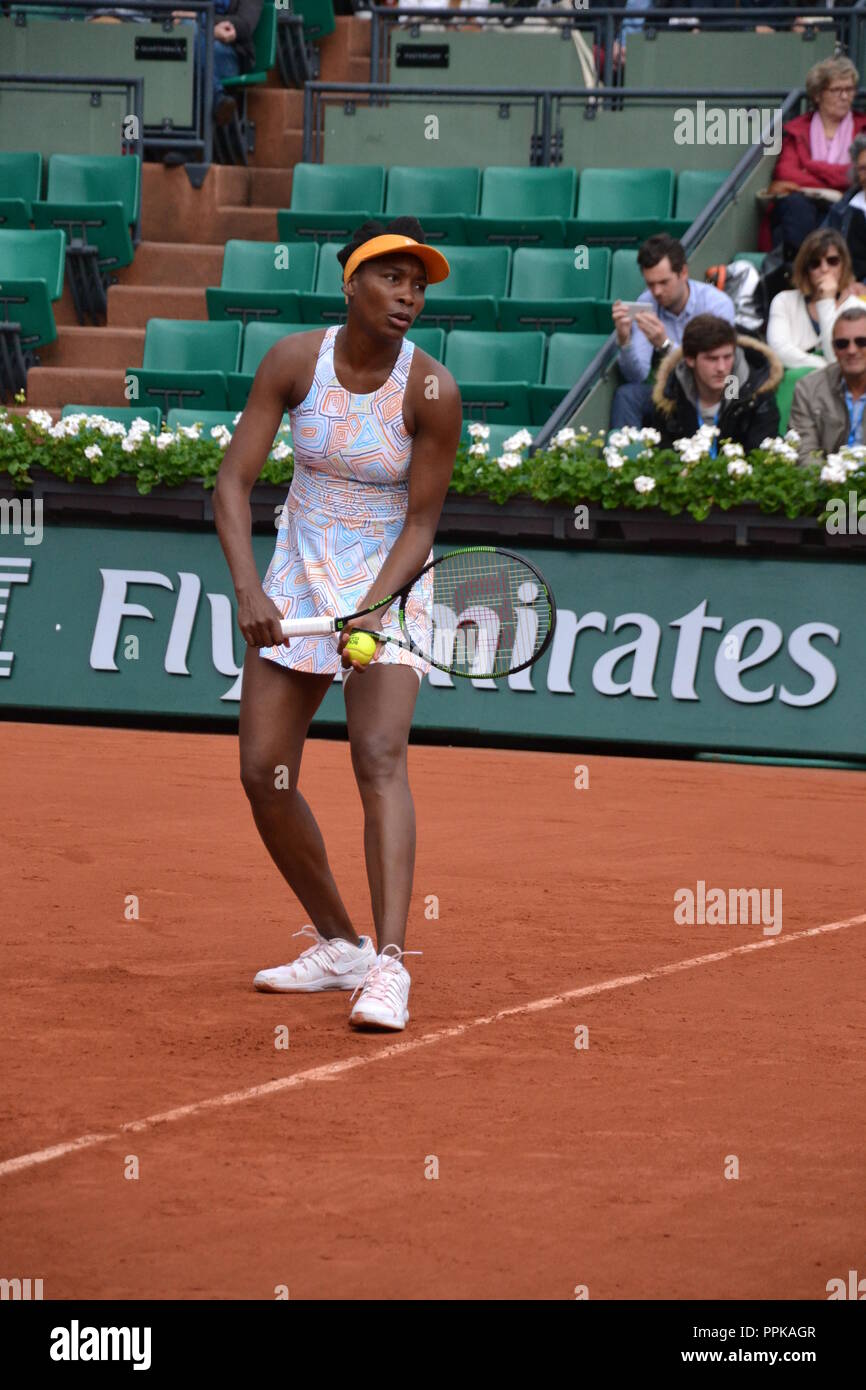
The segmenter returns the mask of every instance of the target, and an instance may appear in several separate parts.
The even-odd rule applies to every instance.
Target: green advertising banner
[[[568,740],[675,745],[690,749],[858,758],[866,756],[866,566],[856,559],[731,557],[599,550],[523,548],[548,578],[557,599],[558,617],[554,641],[539,664],[504,681],[452,679],[434,669],[422,684],[414,722],[417,729]],[[111,526],[55,525],[49,528],[4,528],[0,541],[0,705],[11,709],[237,717],[244,644],[236,625],[230,578],[216,534]],[[318,723],[345,723],[339,675],[318,710]],[[269,536],[254,536],[255,557],[263,575],[274,547]]]

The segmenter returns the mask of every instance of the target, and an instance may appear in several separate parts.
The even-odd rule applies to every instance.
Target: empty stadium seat
[[[449,262],[450,273],[446,280],[428,286],[425,296],[425,305],[419,317],[420,325],[440,327],[447,331],[454,329],[494,330],[497,322],[497,301],[506,296],[510,272],[512,252],[508,246],[491,247],[455,246],[449,245],[444,252]]]
[[[503,330],[542,329],[548,332],[563,331],[592,331],[599,327],[595,301],[607,297],[612,252],[607,247],[593,247],[577,263],[574,249],[548,249],[520,248],[514,253],[510,296],[499,303],[499,325]]]
[[[127,368],[126,377],[137,386],[138,396],[133,398],[138,404],[159,405],[165,414],[173,406],[223,410],[228,408],[227,391],[227,376],[238,369],[243,328],[239,321],[207,322],[151,318],[147,324],[142,368]]]
[[[106,288],[111,272],[132,262],[140,214],[141,162],[137,156],[84,156],[55,154],[49,159],[46,200],[32,204],[34,225],[40,229],[61,228],[67,234],[67,266],[71,291],[80,323],[87,317],[100,318],[106,315]]]
[[[291,208],[277,213],[278,234],[281,239],[348,240],[358,224],[383,210],[385,173],[383,165],[357,165],[296,163],[293,170]]]
[[[822,368],[800,367],[785,369],[782,380],[776,390],[775,394],[780,416],[779,433],[784,434],[788,427],[789,418],[795,389],[798,381],[804,376],[815,370],[820,370]]]
[[[62,295],[66,241],[65,231],[60,230],[40,231],[0,229],[0,398],[5,398],[24,387],[28,367],[33,363],[35,349],[56,340],[57,335],[52,305]]]
[[[675,216],[680,219],[688,219],[691,223],[700,214],[728,176],[727,170],[682,170],[679,175],[677,181]]]
[[[315,242],[277,243],[230,240],[226,243],[220,288],[207,288],[206,295],[209,320],[238,319],[245,324],[251,320],[297,322],[300,318],[300,293],[313,290],[319,248]]]
[[[389,219],[402,215],[416,216],[422,224],[427,242],[433,243],[466,244],[466,220],[477,213],[481,173],[477,167],[438,168],[434,167],[392,166],[388,172],[384,214]]]
[[[227,378],[228,406],[236,410],[241,410],[245,407],[255,374],[263,358],[273,345],[292,333],[311,331],[311,325],[300,322],[291,323],[255,322],[249,324],[244,332],[242,352],[239,370],[228,373]]]
[[[445,332],[440,328],[432,327],[420,327],[413,325],[406,333],[406,338],[413,342],[421,349],[440,362],[444,362],[444,358],[446,338]]]
[[[40,197],[42,173],[42,155],[37,152],[0,152],[0,228],[13,229],[25,229],[29,227],[32,215],[32,203]]]
[[[455,330],[450,333],[446,343],[445,364],[459,383],[465,416],[492,422],[517,424],[530,418],[529,387],[540,381],[546,340],[542,332],[506,333]]]
[[[562,332],[550,335],[543,384],[530,387],[530,419],[536,427],[544,423],[567,392],[572,388],[606,342],[609,335]]]
[[[467,221],[467,233],[470,243],[521,246],[543,246],[562,247],[566,220],[571,217],[574,206],[577,175],[573,168],[533,168],[494,166],[483,171],[479,215]]]
[[[565,236],[567,244],[585,244],[604,243],[613,247],[639,243],[658,229],[660,220],[672,218],[674,174],[671,168],[618,169],[584,169],[579,180],[576,216],[566,224]]]

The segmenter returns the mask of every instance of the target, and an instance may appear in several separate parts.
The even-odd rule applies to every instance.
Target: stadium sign
[[[414,719],[417,729],[561,739],[573,747],[589,741],[659,744],[688,748],[866,758],[861,692],[866,684],[866,567],[858,560],[838,556],[788,559],[535,548],[524,551],[548,577],[556,596],[559,616],[551,648],[537,665],[505,680],[462,680],[433,669],[423,682]],[[241,693],[244,644],[236,624],[234,596],[218,540],[212,533],[65,525],[46,528],[42,546],[26,549],[26,535],[6,535],[0,543],[0,618],[4,651],[0,653],[0,703],[15,708],[235,718]],[[346,722],[338,675],[315,717],[322,724]],[[262,574],[272,554],[272,538],[255,536],[254,553]]]

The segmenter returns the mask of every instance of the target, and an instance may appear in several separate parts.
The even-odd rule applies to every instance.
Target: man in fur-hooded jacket
[[[681,347],[670,351],[659,368],[652,396],[652,411],[648,422],[662,434],[660,448],[669,448],[677,438],[693,436],[701,425],[716,425],[720,432],[714,442],[713,455],[719,442],[728,439],[741,445],[746,453],[760,445],[764,438],[778,435],[779,411],[774,394],[785,372],[778,356],[764,343],[752,337],[738,334],[729,322],[710,314],[696,315],[685,327]]]

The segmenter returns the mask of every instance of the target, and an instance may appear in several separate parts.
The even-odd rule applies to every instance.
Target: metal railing
[[[45,74],[23,75],[0,72],[0,93],[9,89],[13,91],[41,91],[49,87],[74,90],[80,89],[94,96],[119,92],[123,93],[126,101],[128,114],[136,117],[137,138],[127,137],[124,133],[122,140],[123,149],[119,153],[137,154],[143,160],[143,78],[135,78],[104,76],[84,76],[64,74]],[[136,234],[140,228],[140,217],[135,228]]]
[[[14,24],[26,22],[28,8],[44,9],[95,11],[113,9],[151,15],[153,23],[160,23],[166,32],[174,32],[176,27],[172,19],[172,11],[179,8],[196,12],[195,27],[203,26],[205,39],[204,62],[203,70],[193,53],[193,123],[191,127],[142,126],[145,144],[150,148],[163,150],[187,147],[194,151],[200,151],[203,164],[211,164],[213,153],[213,24],[215,11],[214,0],[118,0],[117,6],[98,0],[35,0],[31,7],[23,0],[17,0],[2,11],[9,14]],[[61,13],[60,18],[74,24],[77,20]]]

